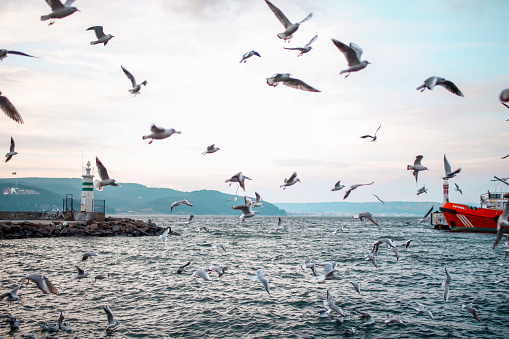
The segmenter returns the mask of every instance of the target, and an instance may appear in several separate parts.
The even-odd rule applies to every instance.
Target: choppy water
[[[230,337],[262,338],[310,338],[336,336],[372,338],[509,338],[509,325],[508,283],[495,285],[495,274],[509,277],[508,266],[503,264],[503,245],[492,251],[494,234],[458,234],[434,230],[428,225],[417,225],[417,218],[380,218],[381,228],[349,218],[323,217],[284,217],[285,232],[275,232],[270,229],[278,222],[276,217],[255,217],[243,223],[234,217],[196,217],[194,224],[186,225],[176,217],[151,218],[160,226],[169,226],[183,235],[170,237],[166,244],[156,237],[62,238],[0,240],[0,293],[7,292],[29,273],[45,273],[60,290],[60,296],[42,294],[32,283],[19,291],[22,300],[9,307],[5,301],[0,304],[1,315],[9,312],[21,320],[20,331],[8,334],[8,324],[0,326],[0,337],[17,338],[34,330],[37,338],[154,338],[187,337],[221,338]],[[309,256],[319,261],[337,261],[343,278],[319,284],[309,270],[303,272],[299,267]],[[351,317],[342,324],[330,322],[328,318],[319,318],[315,311],[321,309],[328,287],[332,290],[337,304]],[[381,248],[378,258],[379,268],[364,260],[363,254],[370,252],[373,243],[379,236],[390,236],[400,249],[400,261],[389,249]],[[37,322],[57,320],[60,308],[64,310],[74,332],[52,334],[41,332]],[[192,277],[193,270],[214,265],[232,266],[222,277],[212,274],[212,282]],[[94,283],[91,278],[75,281],[75,264],[92,275],[109,272],[112,278]],[[110,334],[105,333],[106,317],[101,305],[109,305],[120,325]],[[443,301],[444,266],[451,273],[453,285],[448,303]],[[268,274],[271,291],[269,296],[259,281],[250,280],[260,267]],[[480,306],[479,313],[483,323],[477,322],[460,304],[475,301]],[[376,324],[365,327],[354,310],[370,311],[374,316]],[[400,316],[406,325],[384,325],[383,320],[388,313]],[[416,312],[417,302],[427,305],[436,319],[431,319]],[[80,255],[88,250],[102,254],[81,264]],[[189,260],[192,264],[186,274],[175,275],[176,268]],[[308,288],[319,290],[305,297],[300,297],[290,293]],[[350,279],[361,282],[362,295],[357,294],[350,284]],[[405,250],[403,244],[410,238],[420,239],[425,245],[413,243]],[[228,252],[212,248],[212,242],[223,243]],[[273,263],[267,259],[283,252],[286,257]],[[194,232],[199,225],[206,225],[212,233]],[[358,330],[354,336],[344,335],[344,329],[354,327]],[[329,228],[344,227],[344,232],[333,236]]]

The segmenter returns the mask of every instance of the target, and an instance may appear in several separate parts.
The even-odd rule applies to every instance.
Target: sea
[[[20,320],[19,331],[10,333],[8,323],[0,323],[0,338],[16,338],[35,332],[35,338],[321,338],[325,337],[366,338],[509,338],[509,282],[496,284],[497,278],[509,277],[509,264],[504,259],[504,243],[492,250],[495,234],[456,233],[436,230],[426,223],[418,225],[418,217],[378,217],[379,227],[370,222],[344,217],[282,217],[283,230],[275,231],[279,217],[259,216],[242,221],[232,216],[196,216],[190,225],[176,216],[130,216],[143,221],[150,219],[161,227],[170,227],[181,236],[170,236],[165,243],[156,236],[134,237],[77,237],[0,240],[0,293],[8,292],[30,273],[45,274],[59,290],[61,295],[45,295],[32,283],[23,286],[18,293],[21,299],[9,306],[6,301],[0,301],[0,316],[11,314]],[[320,283],[310,270],[299,267],[309,258],[316,262],[337,262],[341,278]],[[398,261],[392,250],[381,245],[377,258],[378,268],[365,259],[376,239],[387,236],[396,243],[400,256]],[[319,315],[328,291],[333,295],[336,303],[347,315],[342,322]],[[39,323],[57,321],[61,309],[65,314],[65,321],[70,323],[73,332],[50,333],[40,330]],[[221,277],[212,272],[210,282],[192,275],[198,268],[209,268],[216,265],[229,266]],[[106,331],[107,322],[103,305],[109,306],[119,324],[112,331]],[[445,267],[452,278],[449,300],[444,302]],[[269,281],[270,295],[260,281],[252,279],[261,268]],[[461,305],[472,302],[478,305],[479,322]],[[364,325],[358,311],[370,312],[376,322],[371,325]],[[423,304],[432,312],[434,320],[415,311],[418,304]],[[400,317],[403,323],[384,324],[388,315]],[[96,251],[99,255],[82,262],[82,253]],[[77,266],[90,276],[76,281]],[[111,278],[94,282],[93,275],[107,273]],[[188,271],[176,275],[177,268],[189,262]],[[361,293],[356,292],[350,281],[360,282]],[[222,244],[226,251],[213,247],[213,243]],[[311,290],[305,297],[295,292]],[[268,259],[283,254],[282,258],[272,261]],[[407,249],[404,242],[414,238]],[[206,226],[211,233],[203,231],[200,226]],[[346,332],[354,327],[355,333]]]

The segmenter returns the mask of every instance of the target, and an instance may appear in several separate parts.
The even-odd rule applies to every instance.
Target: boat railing
[[[505,206],[508,202],[509,201],[507,192],[489,192],[485,193],[483,193],[480,197],[481,207],[493,209],[504,209]]]

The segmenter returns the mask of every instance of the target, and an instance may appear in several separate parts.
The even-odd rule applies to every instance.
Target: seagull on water
[[[97,156],[96,159],[96,166],[98,170],[99,176],[101,180],[95,180],[94,183],[94,188],[99,191],[102,191],[104,186],[116,186],[120,187],[121,186],[117,184],[115,179],[111,179],[108,174],[107,170],[101,162]]]
[[[10,291],[0,295],[0,300],[7,301],[9,306],[15,301],[20,300],[20,298],[17,294],[18,290],[22,287],[22,284],[19,285]]]
[[[232,206],[232,209],[240,210],[243,213],[238,218],[243,220],[244,222],[246,218],[254,217],[257,213],[258,215],[260,213],[257,211],[253,211],[254,202],[252,202],[246,195],[245,198],[245,204],[243,205]]]
[[[351,185],[347,191],[346,190],[345,195],[343,199],[345,199],[349,196],[352,191],[361,186],[370,185],[371,185],[375,182],[370,182],[372,183],[364,184],[357,184]]]
[[[177,131],[173,128],[167,129],[159,127],[157,127],[154,123],[151,127],[151,134],[143,136],[142,138],[143,140],[148,139],[153,139],[148,143],[150,144],[155,140],[161,140],[167,138],[176,133],[181,135],[181,131]]]
[[[83,272],[85,271],[81,269],[77,266],[75,266],[78,271],[77,275],[75,277],[74,275],[74,280],[79,280],[87,277],[90,274]]]
[[[18,55],[23,56],[30,57],[34,58],[35,57],[18,51],[9,50],[5,49],[0,49],[0,61],[2,61],[9,55],[7,54]]]
[[[84,261],[93,256],[98,256],[99,254],[95,252],[85,252],[82,256],[82,261]]]
[[[429,216],[432,212],[434,208],[434,204],[426,213],[418,222],[418,224],[422,223],[427,221]]]
[[[240,62],[238,63],[242,63],[242,62],[246,63],[246,59],[247,59],[255,55],[256,56],[261,57],[261,55],[257,52],[253,50],[250,51],[245,53],[242,58]]]
[[[79,10],[71,5],[77,0],[67,0],[64,5],[60,0],[46,0],[47,4],[51,7],[52,12],[47,15],[41,16],[41,22],[46,20],[51,19],[49,25],[53,25],[56,19],[60,19],[68,16],[74,13]]]
[[[201,154],[205,155],[206,154],[211,154],[216,152],[221,149],[216,147],[215,148],[215,144],[214,144],[207,146],[207,147],[206,151],[201,153]]]
[[[477,310],[479,307],[479,306],[473,303],[468,303],[470,304],[464,304],[463,303],[462,308],[467,310],[468,312],[472,314],[477,321],[482,322],[477,312]]]
[[[443,284],[444,292],[444,301],[448,301],[449,297],[450,284],[452,279],[448,272],[446,268],[445,267],[446,278]]]
[[[18,154],[19,153],[15,151],[15,143],[13,137],[11,136],[10,148],[9,152],[5,154],[6,159],[5,162],[8,162],[13,156]]]
[[[424,84],[418,87],[416,90],[421,90],[422,93],[425,89],[433,90],[433,88],[437,85],[439,85],[443,87],[452,93],[453,93],[461,97],[464,97],[463,93],[459,90],[457,86],[452,82],[443,78],[436,76],[432,76],[424,81]]]
[[[455,184],[455,186],[454,190],[458,192],[462,195],[463,195],[462,191],[458,184],[457,183],[453,183]]]
[[[174,207],[176,207],[183,204],[188,206],[193,207],[193,204],[191,203],[186,199],[180,199],[182,200],[174,201],[171,205],[171,209],[170,213],[172,213]]]
[[[297,173],[295,172],[289,177],[291,178],[286,179],[285,177],[284,182],[284,184],[279,187],[281,188],[282,186],[283,190],[287,187],[290,186],[291,186],[297,183],[297,182],[301,182],[299,178],[297,178]]]
[[[451,170],[451,167],[444,153],[444,162],[445,176],[441,178],[444,179],[450,179],[456,176],[461,170],[461,168],[459,168],[454,171]]]
[[[258,280],[261,282],[268,294],[270,294],[269,284],[265,274],[262,269],[258,269],[256,272],[256,276],[253,276],[252,280],[254,281]]]
[[[230,182],[230,186],[232,182],[238,182],[239,184],[243,189],[245,192],[245,179],[252,180],[246,176],[244,176],[242,172],[238,172],[238,173],[234,175],[229,179],[225,180],[225,183]]]
[[[277,261],[275,260],[279,260],[287,256],[284,254],[278,254],[280,255],[276,255],[269,259],[268,260],[272,262]]]
[[[425,315],[434,320],[433,314],[432,314],[430,310],[423,305],[419,303],[417,308],[413,308],[419,313],[417,314]]]
[[[8,117],[17,122],[21,124],[23,124],[24,123],[22,118],[19,112],[7,97],[3,96],[1,90],[0,92],[0,108]]]
[[[358,45],[352,42],[351,42],[349,46],[333,38],[332,41],[337,48],[343,53],[348,63],[348,68],[340,72],[340,76],[345,73],[348,73],[345,78],[349,76],[351,72],[359,71],[365,68],[370,62],[365,60],[361,61],[361,57],[363,52],[362,48]]]
[[[334,188],[331,189],[331,191],[338,191],[344,188],[346,186],[341,184],[341,180],[340,180],[335,184]]]
[[[417,190],[417,194],[415,195],[419,195],[425,193],[427,194],[427,190],[425,186],[424,184],[424,186],[420,188]]]
[[[410,170],[414,171],[412,173],[414,176],[416,180],[416,184],[418,180],[418,175],[419,171],[428,170],[428,168],[420,164],[423,157],[422,155],[418,155],[415,160],[414,163],[414,165],[407,165],[407,170]]]
[[[58,290],[45,275],[39,274],[31,274],[26,276],[26,277],[22,280],[27,279],[27,284],[31,281],[35,283],[40,290],[44,293],[47,294],[51,293],[56,295],[60,295],[59,291]]]
[[[110,39],[114,37],[113,35],[109,34],[105,35],[103,30],[103,26],[93,26],[89,28],[86,30],[94,30],[96,35],[97,39],[96,41],[92,41],[91,40],[90,45],[94,45],[102,43],[106,46]]]
[[[265,0],[266,3],[282,24],[286,30],[283,32],[276,35],[285,41],[289,41],[293,37],[293,33],[297,31],[300,25],[306,21],[312,18],[312,12],[305,18],[299,22],[295,23],[291,23],[287,17],[283,13],[283,12],[267,0]]]
[[[509,203],[507,203],[502,213],[499,217],[497,223],[497,235],[493,248],[494,249],[496,248],[502,238],[504,231],[506,227],[509,228],[509,220],[508,222],[509,216]],[[504,198],[507,198],[507,194],[508,193],[504,194]],[[508,240],[509,242],[509,237]]]
[[[103,308],[107,316],[108,326],[107,324],[106,331],[107,331],[112,329],[118,325],[119,323],[116,321],[114,321],[114,316],[109,306],[105,305]]]
[[[311,45],[318,37],[318,35],[316,35],[303,47],[299,47],[291,48],[283,47],[284,49],[291,50],[296,50],[300,51],[300,52],[297,57],[299,57],[308,52],[312,49]]]
[[[189,262],[179,267],[176,272],[177,274],[181,274],[185,272],[185,270],[186,272],[188,267],[191,263],[192,262],[188,261]]]
[[[126,69],[122,66],[121,65],[121,69],[122,69],[124,73],[131,82],[133,88],[128,90],[130,91],[129,92],[135,96],[138,94],[140,94],[141,87],[142,85],[145,86],[147,85],[147,81],[145,79],[142,83],[138,84],[137,83],[133,75]]]
[[[280,83],[289,87],[305,91],[314,92],[320,92],[320,91],[299,79],[293,78],[290,77],[291,73],[277,73],[266,79],[269,86],[276,87]]]
[[[377,139],[377,135],[376,135],[381,126],[382,125],[380,125],[373,136],[369,135],[364,135],[359,138],[363,138],[362,139],[368,138],[372,138],[371,142],[375,142]]]

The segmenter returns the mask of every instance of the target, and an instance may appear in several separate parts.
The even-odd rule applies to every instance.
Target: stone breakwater
[[[30,221],[26,220],[22,221],[0,221],[0,239],[14,239],[27,238],[50,237],[89,236],[153,236],[161,234],[165,229],[158,226],[149,219],[147,222],[126,218],[113,218],[109,217],[102,221],[84,222],[86,221],[70,221],[66,222],[62,221]],[[170,230],[170,235],[181,235],[179,234]]]

